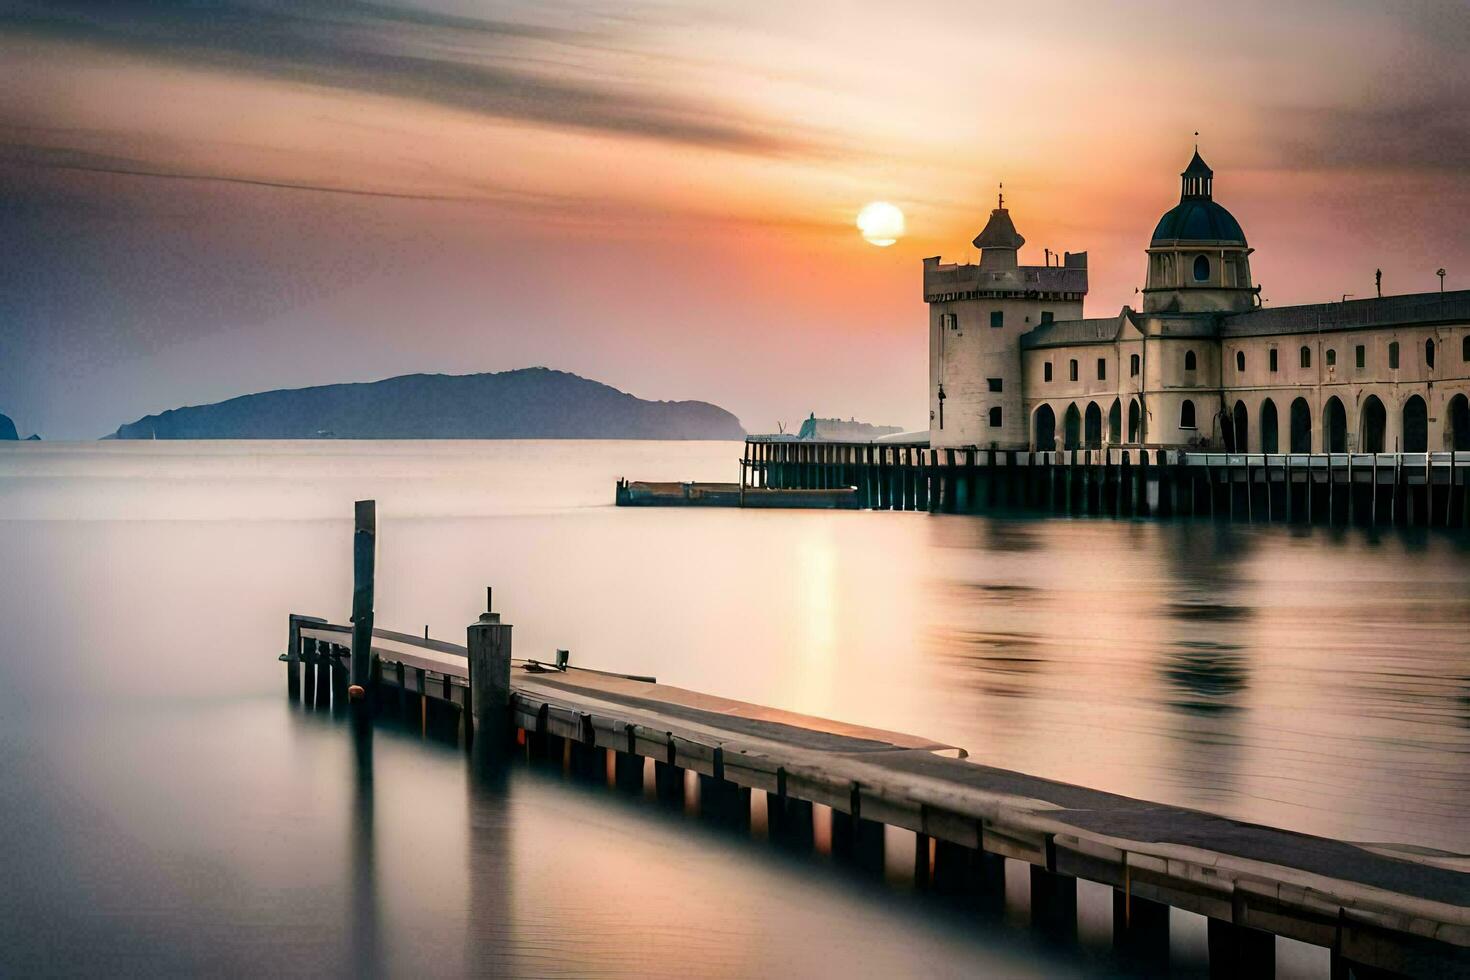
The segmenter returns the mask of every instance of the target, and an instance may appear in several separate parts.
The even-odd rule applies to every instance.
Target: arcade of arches
[[[1257,418],[1252,426],[1252,408],[1243,400],[1236,400],[1228,412],[1222,410],[1218,419],[1225,451],[1273,453],[1346,452],[1381,452],[1470,451],[1470,397],[1462,392],[1451,397],[1443,413],[1443,446],[1430,446],[1430,417],[1426,399],[1414,393],[1393,411],[1375,394],[1367,394],[1354,412],[1356,425],[1350,425],[1350,410],[1336,394],[1323,403],[1319,426],[1314,430],[1313,408],[1305,397],[1294,398],[1285,410],[1285,419],[1272,397],[1263,398],[1253,411]],[[1056,408],[1044,402],[1032,414],[1033,447],[1039,451],[1086,449],[1140,444],[1143,414],[1139,398],[1110,400],[1073,401]],[[1063,413],[1058,432],[1058,409]]]

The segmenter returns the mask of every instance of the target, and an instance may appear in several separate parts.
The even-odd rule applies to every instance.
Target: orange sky
[[[925,318],[920,296],[920,258],[965,259],[1000,182],[1029,250],[1088,250],[1093,274],[1088,314],[1106,316],[1133,299],[1151,226],[1171,204],[1197,128],[1222,201],[1243,222],[1267,302],[1278,305],[1371,293],[1375,267],[1391,293],[1433,290],[1445,265],[1450,289],[1468,283],[1470,243],[1462,228],[1470,194],[1470,15],[1457,3],[1236,3],[1229,17],[1195,15],[1175,3],[887,4],[423,4],[365,7],[224,0],[216,5],[45,3],[0,13],[0,193],[21,258],[1,272],[0,410],[51,437],[94,437],[148,412],[268,388],[431,371],[467,372],[547,363],[651,398],[705,398],[733,410],[753,432],[818,411],[916,427],[924,421]],[[910,234],[888,250],[866,245],[852,226],[857,209],[878,198],[904,209]]]

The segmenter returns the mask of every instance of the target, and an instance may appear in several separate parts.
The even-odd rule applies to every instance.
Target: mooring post
[[[467,640],[471,705],[469,741],[482,741],[487,747],[504,743],[510,730],[510,696],[511,626],[501,622],[500,617],[491,607],[491,592],[487,587],[487,609],[467,630]]]
[[[300,701],[301,689],[301,657],[302,639],[300,633],[300,623],[295,615],[290,615],[288,622],[288,646],[284,659],[287,668],[288,696],[292,702]]]
[[[354,555],[354,586],[351,621],[353,625],[349,696],[352,701],[363,701],[370,679],[372,654],[371,647],[373,624],[375,562],[375,500],[364,500],[355,502]]]

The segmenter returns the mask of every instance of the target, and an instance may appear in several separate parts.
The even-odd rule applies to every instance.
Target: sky
[[[967,261],[1000,185],[1034,264],[1045,249],[1089,252],[1088,316],[1112,315],[1136,299],[1150,230],[1173,203],[1195,140],[1216,173],[1215,196],[1243,223],[1268,306],[1371,295],[1378,267],[1388,294],[1450,288],[1470,288],[1470,7],[1459,0],[1239,0],[1225,8],[1149,0],[1053,0],[1045,5],[960,2],[441,2],[324,3],[317,0],[0,0],[0,411],[49,439],[93,439],[149,413],[264,390],[425,372],[458,374],[542,365],[582,374],[650,399],[705,399],[732,410],[751,432],[793,426],[811,412],[916,428],[927,424],[927,320],[920,287],[923,256]],[[881,199],[905,211],[908,234],[887,249],[867,244],[853,225],[859,208]]]

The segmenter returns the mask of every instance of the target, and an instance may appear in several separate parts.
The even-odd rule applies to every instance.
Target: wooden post
[[[328,707],[330,703],[330,680],[329,667],[332,651],[332,645],[323,642],[318,644],[313,668],[315,679],[312,685],[312,706],[317,707]]]
[[[294,702],[300,700],[301,688],[301,653],[302,643],[299,620],[293,615],[289,617],[289,628],[288,647],[285,660],[287,670],[288,692],[289,699]]]
[[[371,674],[371,645],[373,626],[375,561],[375,500],[362,500],[355,503],[354,556],[354,587],[351,621],[353,625],[349,698],[353,701],[363,701]]]
[[[487,588],[487,611],[481,614],[477,622],[467,627],[467,640],[471,712],[468,736],[470,741],[481,741],[485,746],[492,747],[504,743],[510,731],[510,698],[511,626],[501,622],[499,614],[489,608],[491,595]]]
[[[1114,889],[1113,925],[1114,947],[1123,962],[1143,975],[1156,976],[1167,975],[1169,962],[1169,907],[1165,904],[1131,895],[1130,889]]]
[[[1248,976],[1273,976],[1275,968],[1275,938],[1272,934],[1241,926],[1215,918],[1209,918],[1207,936],[1210,975],[1227,977]]]

